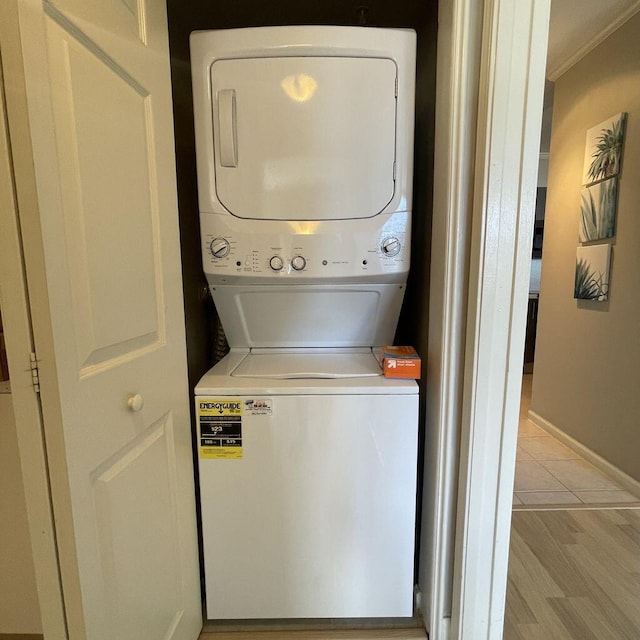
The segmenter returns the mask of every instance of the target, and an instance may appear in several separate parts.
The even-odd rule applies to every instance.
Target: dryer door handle
[[[235,90],[231,89],[217,91],[218,107],[218,115],[220,155],[220,164],[224,167],[236,167],[238,162],[237,153],[236,103]]]

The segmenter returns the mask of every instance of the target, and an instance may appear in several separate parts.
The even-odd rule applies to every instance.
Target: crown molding
[[[596,47],[637,13],[640,11],[640,0],[638,0],[617,16],[600,31],[588,42],[567,58],[548,71],[547,78],[554,82],[571,68]]]

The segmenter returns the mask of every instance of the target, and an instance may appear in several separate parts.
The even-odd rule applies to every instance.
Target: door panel
[[[106,621],[115,621],[112,629],[113,637],[135,640],[142,637],[157,638],[173,637],[170,633],[180,621],[184,610],[183,596],[180,587],[181,569],[179,559],[180,542],[175,508],[178,496],[173,443],[174,434],[172,416],[166,415],[148,428],[91,474],[97,526],[99,533],[99,554],[106,598]],[[163,559],[163,572],[157,572],[158,558]],[[131,494],[131,486],[137,486],[137,494]]]
[[[65,241],[71,281],[73,310],[80,376],[90,374],[96,365],[108,366],[114,359],[133,356],[137,350],[160,345],[164,336],[160,334],[161,320],[156,272],[160,259],[157,238],[157,204],[152,201],[156,181],[155,176],[154,150],[150,139],[152,100],[149,92],[93,43],[80,40],[49,17],[47,26],[50,69],[57,79],[52,89],[52,106],[56,125],[58,156],[65,159],[60,172],[65,221]]]
[[[211,66],[215,152],[216,187],[218,198],[231,213],[241,218],[299,220],[313,220],[374,217],[388,205],[394,194],[396,115],[395,88],[397,69],[393,60],[379,58],[285,57],[218,60]]]
[[[13,63],[7,75],[7,98],[12,145],[19,157],[16,176],[36,348],[39,360],[43,419],[69,638],[95,640],[194,640],[202,629],[189,411],[175,183],[174,149],[165,8],[163,0],[82,2],[74,1],[11,0],[15,16],[15,42],[8,42]]]
[[[83,31],[90,33],[91,29],[85,29],[88,25],[92,25],[105,34],[118,35],[133,44],[136,40],[145,45],[149,44],[148,37],[148,23],[150,18],[152,22],[158,15],[154,8],[148,8],[148,0],[59,0],[52,3],[47,9],[50,13],[56,13],[59,8],[62,17],[72,17],[73,24],[83,24]],[[156,22],[156,27],[162,25]],[[100,19],[95,19],[98,14]],[[91,34],[94,39],[95,34]]]

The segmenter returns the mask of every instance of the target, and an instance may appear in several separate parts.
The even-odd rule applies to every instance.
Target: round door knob
[[[270,259],[269,264],[271,269],[275,271],[281,271],[284,265],[282,258],[279,256],[274,256]]]
[[[395,237],[390,237],[384,239],[381,244],[381,249],[384,255],[391,257],[395,256],[400,252],[401,246],[400,241]]]
[[[140,411],[144,405],[144,401],[143,397],[139,394],[130,395],[127,401],[127,405],[131,411],[136,412]]]
[[[210,251],[214,258],[221,258],[225,257],[229,254],[230,250],[230,245],[228,240],[224,238],[215,238],[210,245]]]
[[[304,269],[306,265],[306,259],[303,257],[298,255],[298,256],[293,257],[291,261],[291,265],[294,270],[299,271]]]

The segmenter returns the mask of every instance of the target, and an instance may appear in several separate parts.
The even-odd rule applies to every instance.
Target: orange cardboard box
[[[385,377],[392,378],[419,379],[421,376],[421,359],[413,347],[407,346],[386,346],[381,348],[378,357]]]

